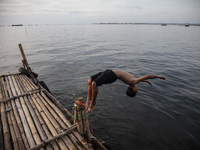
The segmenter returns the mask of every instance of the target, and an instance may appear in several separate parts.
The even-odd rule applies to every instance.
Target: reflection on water
[[[163,26],[127,25],[63,25],[61,26],[39,26],[17,27],[0,27],[0,37],[1,46],[0,53],[0,66],[1,74],[8,72],[17,72],[21,64],[21,58],[17,44],[22,43],[30,65],[34,71],[39,74],[39,79],[45,81],[54,95],[67,109],[71,110],[74,101],[77,97],[82,96],[86,99],[87,93],[87,78],[95,73],[108,69],[120,69],[132,73],[137,77],[149,74],[157,74],[165,76],[167,80],[152,80],[153,86],[143,83],[139,83],[139,94],[134,98],[127,97],[125,93],[127,86],[120,81],[115,82],[111,85],[104,85],[99,88],[99,93],[97,99],[97,105],[93,113],[88,115],[92,127],[98,139],[106,141],[112,149],[188,149],[200,149],[200,102],[199,98],[200,88],[199,80],[200,68],[200,27],[191,27],[187,28],[178,26],[161,27]]]

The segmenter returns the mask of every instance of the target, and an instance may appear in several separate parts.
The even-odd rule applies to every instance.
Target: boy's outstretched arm
[[[165,80],[165,77],[158,75],[146,75],[138,78],[136,78],[135,82],[137,83],[135,84],[142,82],[146,82],[150,84],[151,85],[152,85],[151,82],[146,79],[156,79],[157,78]]]

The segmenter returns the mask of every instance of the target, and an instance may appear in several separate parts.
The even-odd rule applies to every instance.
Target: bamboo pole
[[[3,129],[4,141],[4,146],[6,150],[12,150],[12,146],[10,138],[10,131],[8,125],[7,121],[8,123],[8,121],[6,117],[5,107],[4,103],[1,103],[1,116]]]
[[[13,148],[14,150],[18,150],[19,149],[17,141],[16,134],[15,134],[13,125],[11,121],[11,118],[10,113],[8,110],[7,115],[8,121],[11,135],[12,142]],[[6,104],[6,109],[10,109],[9,108]]]
[[[30,95],[34,93],[38,93],[42,90],[34,90],[29,92],[23,93],[20,95],[14,96],[0,100],[0,103],[5,102],[7,102],[15,99],[18,98]]]
[[[80,125],[79,133],[83,133],[83,134],[89,143],[90,141],[91,143],[91,135],[90,131],[89,124],[86,111],[85,108],[84,100],[83,97],[79,97],[75,102],[74,104],[75,112],[76,113],[78,113],[77,117],[74,119],[78,119],[78,124],[80,124],[79,127]]]
[[[19,99],[21,103],[21,105],[23,109],[23,110],[25,113],[26,118],[29,126],[31,130],[32,135],[36,143],[37,144],[41,143],[41,139],[40,136],[39,136],[34,123],[31,116],[29,112],[29,110],[26,105],[25,102],[24,98],[20,97]],[[15,85],[15,89],[18,94],[20,95],[21,93],[21,91],[20,91],[16,80],[14,76],[10,76],[12,77],[13,84]],[[43,149],[42,147],[41,150]]]
[[[25,132],[26,136],[30,146],[31,147],[35,146],[35,142],[32,135],[30,130],[29,127],[28,123],[25,116],[24,112],[20,103],[19,99],[15,99],[15,102],[20,116]],[[18,95],[17,94],[15,90],[14,84],[10,76],[8,76],[9,82],[10,82],[11,90],[12,91],[14,96]]]
[[[25,143],[24,144],[26,149],[28,149],[30,147],[28,143],[28,141],[26,137],[22,123],[20,118],[19,115],[17,108],[14,101],[13,100],[9,103],[11,103],[13,115],[11,116],[13,116],[12,121],[13,119],[13,124],[16,124],[16,131],[15,131],[17,135],[17,139],[19,140],[19,143]],[[6,78],[7,88],[8,91],[10,96],[12,95],[11,88],[9,83],[8,78]],[[22,144],[21,144],[20,148],[23,149],[24,149],[24,145],[23,147]],[[19,127],[19,132],[18,130]],[[21,140],[22,137],[22,142]]]
[[[46,96],[42,96],[44,97],[41,97],[41,99],[43,103],[46,107],[48,110],[53,116],[60,125],[61,125],[62,129],[65,129],[69,127],[61,120],[59,112],[58,115],[53,108],[52,110],[52,107],[46,102],[49,100]],[[81,146],[73,134],[68,134],[69,137],[73,143],[78,149],[82,149],[84,147],[81,147]],[[39,93],[36,95],[40,96]]]
[[[1,121],[1,104],[0,104],[0,139],[2,139],[2,140],[0,140],[0,145],[2,145],[0,146],[0,150],[3,150],[4,149],[4,143],[3,143],[3,127],[2,127],[2,121]],[[0,89],[1,90],[1,89]],[[1,92],[1,91],[0,92]]]
[[[55,104],[50,100],[48,98],[44,93],[45,92],[41,92],[41,94],[44,98],[45,97],[46,100],[53,110],[55,110],[56,113],[59,114],[59,115],[62,120],[68,127],[72,125],[71,124],[66,118],[59,108],[55,106]],[[91,149],[87,142],[85,140],[77,131],[74,131],[72,132],[73,134],[80,142],[84,147],[86,149]],[[75,117],[77,117],[76,115]]]
[[[4,142],[4,148],[7,150],[12,150],[11,142],[10,137],[10,131],[8,125],[8,121],[6,115],[5,108],[5,104],[3,103],[1,103],[1,119],[3,128]],[[2,91],[0,91],[0,99],[1,99],[3,98]]]
[[[78,124],[78,131],[83,137],[83,128],[82,118],[81,114],[82,116],[81,111],[82,108],[77,107],[76,103],[74,107],[77,114],[77,119],[76,117]]]
[[[23,58],[22,63],[25,68],[26,65],[26,67],[29,71],[29,73],[33,72],[31,71],[31,67],[29,65],[27,60],[23,49],[21,44],[18,44],[22,57]],[[38,83],[33,74],[30,74],[30,76],[35,84],[37,84]]]
[[[74,125],[70,127],[60,134],[51,138],[47,140],[43,141],[43,143],[39,144],[34,147],[28,150],[35,150],[41,147],[46,145],[46,144],[51,142],[59,138],[64,136],[64,135],[68,134],[77,128],[77,125]]]
[[[37,97],[35,97],[36,100],[37,98],[38,97],[40,100],[38,102],[42,107],[47,115],[48,116],[51,118],[53,124],[57,130],[59,132],[63,131],[62,130],[67,128],[67,127],[62,121],[59,116],[55,113],[53,109],[51,109],[51,108],[45,100],[45,98],[46,98],[48,97],[43,97],[38,93],[34,95],[37,96]],[[67,144],[70,149],[73,149],[74,147],[73,145],[75,144],[78,149],[82,149],[79,144],[77,144],[78,142],[74,136],[70,134],[69,135],[68,134],[69,138],[66,136],[67,137],[62,137],[66,139],[64,140],[66,144]],[[30,86],[29,89],[30,90],[32,90]],[[55,123],[57,122],[60,124]],[[68,139],[70,138],[71,140]],[[72,143],[71,141],[72,139]]]
[[[48,129],[37,108],[30,96],[28,96],[29,101],[35,112],[44,131],[46,135],[48,138],[52,138],[52,136]],[[23,76],[25,75],[19,75],[19,77],[18,77],[21,82],[22,82],[24,86],[24,90],[27,91],[28,91],[28,87],[27,85],[23,79]],[[52,147],[56,150],[60,149],[58,147],[58,146],[54,140],[53,142],[51,142]]]
[[[102,150],[107,150],[95,137],[91,137],[92,142],[95,143],[96,146]]]
[[[84,108],[80,106],[75,102],[74,105],[74,110],[75,116],[74,114],[75,118],[74,116],[74,121],[78,123],[78,128],[77,128],[79,133],[83,136],[84,136],[83,126],[82,117],[82,113],[81,112]],[[81,103],[80,101],[83,101],[82,97],[80,100],[80,97],[77,101]]]
[[[58,134],[54,127],[51,123],[49,119],[46,115],[41,107],[34,97],[31,95],[30,97],[37,108],[39,112],[44,120],[44,121],[48,127],[52,135],[55,136]],[[60,139],[57,140],[57,141],[60,148],[62,149],[66,149],[66,147],[62,140]]]
[[[17,122],[14,116],[13,110],[11,110],[10,114],[11,112],[11,120],[13,124],[14,128],[14,129],[18,143],[20,150],[25,150],[25,145],[24,145],[22,137],[20,133],[19,128],[17,125]]]
[[[43,119],[42,118],[42,117],[37,109],[37,108],[34,103],[31,99],[31,98],[29,95],[29,99],[32,106],[40,122],[40,124],[41,124],[44,131],[48,138],[49,139],[53,137],[49,131]],[[57,143],[54,141],[52,141],[51,144],[54,149],[57,150],[59,149]]]
[[[22,62],[24,66],[26,66],[29,71],[32,69],[30,68],[28,63],[23,49],[21,44],[18,44],[21,54],[23,58]]]
[[[11,121],[11,117],[10,110],[11,112],[11,107],[8,106],[8,103],[5,103],[6,112],[7,120],[8,118],[8,123],[10,131],[12,142],[14,150],[18,150],[18,145],[16,137],[14,130],[14,129],[13,125]],[[4,92],[4,98],[7,98],[8,96],[7,90],[5,84],[4,85],[4,80],[2,80],[2,88]]]
[[[41,99],[37,101],[42,107],[44,111],[47,115],[51,121],[54,127],[56,128],[57,132],[61,132],[64,129],[68,127],[64,124],[63,123],[60,118],[56,115],[52,109],[50,109],[49,105],[46,104],[48,103],[42,103],[46,101],[44,99],[39,93],[32,96],[37,100],[38,98]],[[63,137],[64,139],[65,144],[71,149],[74,149],[75,148],[75,144],[78,149],[80,147],[77,143],[76,137],[75,139],[70,133],[69,137],[67,136]],[[30,90],[32,90],[30,86],[29,89]],[[60,123],[61,127],[59,125]],[[71,141],[72,139],[73,143]]]
[[[73,121],[73,116],[61,103],[57,100],[47,91],[39,84],[40,86],[40,88],[42,88],[44,93],[52,100],[50,101],[54,101],[53,102],[66,116],[72,121]],[[29,81],[27,76],[23,76],[26,81],[29,82],[33,89],[36,89],[38,87],[35,85],[31,82]]]
[[[4,78],[11,75],[18,75],[20,73],[9,73],[11,74],[0,75],[0,79],[2,76]]]
[[[49,131],[43,119],[42,118],[42,117],[33,101],[32,100],[30,96],[28,96],[28,99],[31,101],[29,101],[35,112],[44,131],[46,135],[48,138],[48,139],[53,137]],[[24,87],[25,89],[24,90],[28,91],[28,87],[26,83],[25,85],[23,78],[23,75],[20,75],[19,77],[22,82],[24,83]],[[58,150],[59,148],[56,142],[54,141],[52,141],[51,144],[53,148],[53,149]]]
[[[25,150],[25,147],[23,143],[22,138],[20,134],[19,129],[17,125],[16,119],[15,119],[12,107],[10,102],[7,102],[6,105],[6,109],[10,111],[8,112],[7,113],[10,126],[11,132],[11,133],[13,141],[13,145],[14,149],[19,149],[19,148],[23,150]],[[8,98],[10,94],[8,81],[6,77],[5,80],[6,81],[2,80],[2,81],[4,89],[4,90],[8,91],[3,93],[5,93],[5,97]]]
[[[90,130],[89,125],[87,114],[85,109],[81,111],[83,118],[84,132],[84,134],[88,135],[86,136],[88,141],[91,142],[91,134]]]
[[[34,82],[33,83],[31,79],[30,81],[30,77],[29,79],[26,75],[20,75],[21,79],[25,80],[24,84],[25,82],[28,86],[27,89],[27,91],[37,90],[35,89],[40,89],[40,87],[36,86]]]
[[[72,121],[73,121],[73,116],[62,104],[51,95],[48,91],[44,90],[44,92],[54,103],[58,108],[60,108],[61,111]]]
[[[53,136],[56,136],[58,134],[54,127],[51,123],[49,119],[45,113],[44,112],[42,108],[36,100],[33,95],[28,96],[30,97],[30,101],[32,104],[32,106],[35,106],[41,116],[42,116],[40,120],[44,120],[44,121],[49,129],[49,131],[50,131]],[[30,82],[29,78],[25,77],[27,76],[22,75],[21,77],[20,75],[21,80],[25,83],[23,84],[27,84],[27,86],[25,86],[27,91],[30,90],[31,90],[33,89],[29,86],[31,82]],[[66,147],[63,141],[61,140],[63,139],[58,139],[57,142],[60,148],[62,149],[66,149]],[[48,130],[44,130],[47,132]],[[51,136],[50,134],[47,135]]]
[[[28,108],[33,119],[35,125],[40,136],[42,140],[42,141],[47,140],[47,138],[40,123],[38,118],[37,117],[37,116],[32,107],[29,101],[28,96],[27,98],[25,95],[24,100]],[[26,87],[22,87],[21,84],[24,84],[22,83],[20,84],[20,78],[19,80],[18,76],[16,76],[18,87],[21,92],[24,92],[24,88]],[[47,145],[46,149],[48,150],[52,150],[52,147],[49,145]]]
[[[47,99],[47,97],[42,91],[41,93],[42,97],[46,100],[44,102],[44,100],[42,101],[45,105],[46,106],[51,104],[52,107],[47,107],[47,108],[61,125],[64,128],[71,126],[71,124],[69,122],[62,113],[52,102],[49,104],[50,101],[48,97]],[[80,149],[80,147],[81,149],[80,144],[84,146],[84,148],[86,148],[87,150],[88,145],[86,145],[86,143],[83,138],[79,135],[74,136],[74,131],[72,136],[71,133],[69,136],[70,138],[76,146],[76,147]],[[66,122],[67,120],[68,124],[67,126],[63,125],[63,122],[64,121],[59,119],[60,115],[65,118],[66,121],[64,122]],[[54,111],[56,110],[57,110],[59,117],[57,116],[55,112]],[[79,140],[78,142],[76,139],[76,138]],[[31,88],[28,89],[31,90]],[[48,102],[48,103],[46,102],[47,100]],[[55,110],[53,111],[51,110]],[[76,131],[75,133],[77,133]],[[50,108],[52,109],[49,109]]]
[[[69,117],[67,118],[72,118],[71,120],[73,120],[73,117],[71,113],[67,110],[66,112],[65,109],[66,110],[62,105],[63,104],[58,104],[57,106],[61,105],[59,106],[61,107],[59,107],[60,109],[58,109],[58,107],[55,106],[56,105],[51,102],[53,101],[55,103],[59,102],[50,94],[50,93],[45,90],[41,92],[41,95],[44,97],[46,97],[45,99],[47,98],[48,99],[50,100],[46,100],[50,106],[51,106],[53,110],[55,110],[58,115],[59,113],[59,115],[64,123],[68,126],[72,125],[71,124],[65,117],[61,111],[60,111],[61,108],[63,111],[64,112],[65,112],[65,115]],[[91,148],[85,140],[78,132],[74,131],[71,133],[73,133],[75,137],[79,140],[86,149],[91,149]],[[96,145],[97,142],[99,146],[100,145],[101,148],[102,146],[104,150],[105,148],[101,143],[97,141],[95,137],[93,137],[92,139],[92,143],[93,141]],[[26,78],[26,80],[29,78],[23,75],[24,78]],[[29,90],[31,90],[30,88]],[[29,81],[30,83],[30,80]],[[48,96],[48,98],[47,97]]]
[[[61,134],[62,129],[63,130],[59,125],[55,119],[50,113],[42,102],[41,99],[43,98],[39,95],[33,94],[34,97],[40,105],[47,116],[51,121],[51,122],[59,134],[60,132]],[[76,149],[74,145],[68,137],[69,136],[66,136],[62,137],[62,138],[65,143],[69,148],[70,149]]]

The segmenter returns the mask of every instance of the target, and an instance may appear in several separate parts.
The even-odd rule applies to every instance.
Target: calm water
[[[167,26],[139,25],[59,25],[55,26],[37,26],[15,27],[0,27],[0,74],[4,74],[8,72],[17,72],[21,64],[21,56],[17,46],[21,42],[32,70],[39,74],[39,79],[44,81],[57,99],[70,111],[76,98],[81,96],[86,99],[87,95],[87,78],[95,73],[108,69],[120,69],[132,73],[137,77],[149,74],[156,74],[165,76],[167,80],[152,80],[153,86],[143,83],[139,83],[139,94],[134,98],[127,97],[125,93],[127,86],[120,81],[100,87],[97,99],[97,105],[93,113],[89,115],[89,120],[96,136],[100,140],[106,141],[112,149],[117,150],[139,150],[144,149],[161,150],[187,150],[200,149],[200,68],[200,27]]]

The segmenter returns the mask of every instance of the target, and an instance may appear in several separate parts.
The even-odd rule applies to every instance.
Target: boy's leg
[[[91,78],[88,78],[87,85],[87,99],[85,109],[87,109],[91,101],[92,90],[91,85]]]
[[[96,106],[96,99],[98,92],[98,88],[95,82],[93,80],[92,85],[92,99],[89,106],[88,110],[88,114],[89,113],[93,111],[95,106]]]

